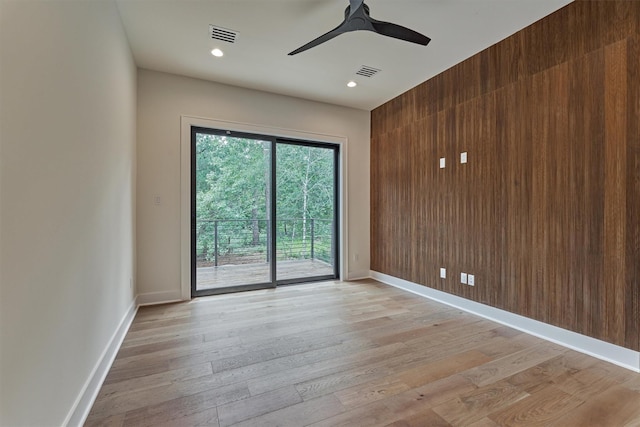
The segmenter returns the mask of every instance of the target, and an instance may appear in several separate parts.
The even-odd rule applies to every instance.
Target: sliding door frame
[[[196,245],[196,224],[197,220],[196,215],[196,180],[197,172],[194,166],[197,164],[196,157],[196,134],[203,134],[226,136],[251,140],[268,141],[270,144],[270,172],[269,170],[270,177],[267,185],[272,186],[275,178],[275,139],[265,135],[258,135],[219,129],[215,129],[198,126],[191,126],[191,173],[190,206],[191,228],[190,251],[191,255],[190,259],[191,281],[191,297],[195,297],[237,292],[272,288],[276,288],[275,273],[275,263],[271,260],[269,266],[269,281],[216,288],[197,290]],[[272,195],[269,203],[270,209],[268,222],[271,236],[274,236],[274,223],[275,207],[273,201],[274,199]],[[275,239],[271,238],[268,243],[270,253],[275,254]]]
[[[273,288],[277,286],[324,280],[339,280],[344,274],[342,259],[342,254],[345,247],[344,237],[344,221],[346,217],[344,207],[346,186],[343,179],[347,176],[344,172],[346,139],[324,135],[311,134],[285,130],[283,136],[278,136],[283,130],[273,133],[276,129],[267,129],[265,134],[242,130],[235,130],[238,124],[223,122],[226,126],[216,126],[214,121],[183,116],[182,121],[181,156],[182,206],[181,211],[182,257],[182,299],[187,300],[194,297],[224,293]],[[195,243],[196,201],[195,193],[196,183],[196,157],[195,142],[197,133],[226,136],[270,142],[270,198],[270,231],[269,250],[272,255],[270,263],[270,282],[203,290],[196,290],[196,247]],[[333,213],[334,223],[332,231],[334,235],[333,275],[277,280],[277,157],[276,153],[278,144],[284,144],[329,149],[333,151]],[[185,171],[189,174],[188,209],[189,232],[188,237],[188,257],[185,256],[185,205],[184,201]],[[185,169],[185,134],[188,130],[188,167]],[[188,274],[188,299],[185,290],[185,277]],[[188,258],[188,273],[185,272],[185,258]],[[303,134],[307,138],[300,138]],[[309,141],[308,136],[314,139]]]
[[[335,245],[334,256],[333,275],[329,276],[315,276],[317,277],[287,279],[277,280],[277,273],[276,277],[277,286],[325,280],[335,280],[341,278],[340,271],[340,246],[338,243],[340,240],[340,218],[339,214],[341,205],[340,200],[340,176],[339,169],[340,151],[341,147],[338,144],[313,141],[305,141],[287,138],[276,138],[272,159],[277,162],[277,157],[276,153],[278,144],[285,144],[316,148],[329,149],[333,150],[333,181],[334,185],[333,198],[333,214],[334,222],[333,229]],[[277,220],[277,181],[276,177],[277,171],[274,165],[272,172],[272,177],[274,185],[272,200],[272,210],[275,218],[274,225]],[[275,232],[272,236],[276,236],[272,241],[277,239]]]

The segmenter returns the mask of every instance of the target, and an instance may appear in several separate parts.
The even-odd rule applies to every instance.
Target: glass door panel
[[[192,184],[192,243],[192,261],[192,295],[202,295],[261,288],[273,286],[270,251],[270,235],[271,199],[270,190],[272,141],[232,136],[223,132],[194,128],[192,132]]]
[[[337,147],[333,146],[279,141],[276,146],[276,276],[278,283],[289,283],[333,278],[337,277],[336,251],[337,247],[336,240],[337,182]]]

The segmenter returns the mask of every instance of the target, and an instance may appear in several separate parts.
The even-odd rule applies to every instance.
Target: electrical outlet
[[[440,268],[440,278],[445,279],[446,277],[446,268]]]
[[[468,277],[467,273],[461,273],[461,283],[463,284],[467,284],[468,282]]]
[[[445,168],[446,164],[446,159],[444,158],[440,158],[439,163],[440,168]]]
[[[462,164],[466,164],[467,162],[467,152],[462,152],[460,156],[460,163]]]
[[[474,275],[469,274],[467,278],[467,283],[469,286],[473,286],[475,285],[474,282],[475,280]]]

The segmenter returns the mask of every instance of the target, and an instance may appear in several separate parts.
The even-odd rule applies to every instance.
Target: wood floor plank
[[[385,358],[377,362],[371,362],[345,370],[338,371],[324,376],[296,384],[296,388],[302,397],[306,400],[310,399],[370,381],[375,381],[389,375],[405,366],[410,367],[422,364],[423,356],[407,353]]]
[[[477,389],[462,395],[440,405],[433,407],[434,411],[453,426],[463,426],[483,418],[500,409],[505,408],[529,396],[529,394],[512,385],[505,381],[500,381]]]
[[[437,406],[453,400],[457,397],[474,391],[477,388],[465,378],[458,375],[453,375],[428,384],[391,397],[382,401],[392,413],[394,422],[417,414],[427,408],[433,408]]]
[[[343,413],[336,415],[315,423],[309,424],[310,427],[342,427],[365,426],[374,426],[382,424],[387,424],[394,421],[394,413],[381,401],[376,401],[363,406],[361,406]]]
[[[281,376],[283,371],[289,371],[312,364],[325,361],[331,354],[338,358],[370,349],[374,347],[368,340],[358,339],[350,341],[343,341],[334,345],[303,352],[295,353],[285,356],[265,360],[250,364],[244,364],[236,368],[224,370],[214,373],[213,377],[222,384],[229,384],[233,382],[254,380],[269,375],[276,377]]]
[[[207,423],[213,423],[213,410],[215,410],[215,421],[217,425],[217,406],[249,398],[250,394],[246,384],[237,383],[224,387],[206,390],[198,393],[172,399],[126,412],[124,426],[154,426],[158,424],[172,422],[177,426],[190,418],[198,419],[205,418]]]
[[[430,408],[425,408],[424,410],[409,416],[403,416],[403,419],[388,424],[384,427],[422,427],[426,426],[433,427],[450,427],[450,424],[444,420]]]
[[[551,425],[559,427],[581,427],[589,425],[598,426],[636,426],[640,425],[640,393],[616,385],[599,394],[586,402],[567,414]]]
[[[210,427],[220,427],[217,415],[217,408],[212,408],[190,415],[181,418],[177,420],[175,419],[166,420],[152,425],[155,427],[168,427],[187,426]]]
[[[484,418],[480,420],[470,424],[466,427],[501,427],[496,423],[488,418]]]
[[[167,370],[156,374],[139,377],[135,377],[116,382],[105,383],[101,389],[99,398],[104,399],[123,394],[140,393],[157,387],[168,386],[177,381],[184,381],[204,377],[211,378],[213,371],[210,363],[199,364],[191,367],[173,370]]]
[[[257,394],[277,388],[290,383],[296,384],[346,370],[355,368],[369,363],[373,363],[406,353],[406,347],[403,343],[399,343],[381,347],[373,347],[360,351],[332,358],[331,357],[314,363],[300,366],[288,370],[286,376],[279,373],[264,376],[248,383],[252,393]]]
[[[544,340],[522,333],[521,334],[509,337],[499,337],[484,345],[477,347],[477,350],[494,359],[498,359],[509,355],[533,346],[541,344]]]
[[[542,427],[550,424],[561,417],[565,413],[579,406],[585,402],[555,387],[551,386],[544,389],[521,400],[514,404],[490,414],[489,418],[494,421],[499,425],[506,425],[515,427],[520,426]]]
[[[640,376],[632,376],[626,380],[622,385],[623,387],[628,388],[628,389],[633,391],[640,392]]]
[[[221,427],[226,427],[254,417],[262,415],[302,402],[302,399],[296,390],[294,386],[288,386],[276,390],[257,395],[244,399],[218,406],[218,421]]]
[[[152,427],[163,425],[169,426],[184,425],[200,425],[219,426],[217,411],[216,400],[208,400],[204,392],[199,394],[185,398],[178,399],[138,410],[128,412],[124,421],[123,427]]]
[[[84,425],[86,427],[122,427],[124,422],[125,416],[124,412],[119,414],[103,417],[93,414],[89,416]]]
[[[336,415],[345,412],[344,406],[332,395],[328,395],[299,403],[235,424],[234,427],[296,427],[308,425]]]
[[[425,326],[415,328],[404,331],[391,333],[383,336],[374,340],[377,344],[382,345],[399,342],[406,342],[414,340],[421,342],[425,340],[427,336],[436,335],[444,335],[446,331],[458,328],[461,322],[467,322],[460,319],[443,319],[441,321]]]
[[[615,422],[598,426],[640,425],[639,401],[640,375],[512,329],[368,279],[356,282],[328,282],[196,299],[190,302],[140,308],[86,421],[87,426],[253,426],[395,426],[455,426],[494,427],[498,425],[579,425],[593,419]]]
[[[480,387],[487,385],[544,362],[566,351],[566,349],[558,345],[551,343],[542,343],[540,345],[528,348],[485,364],[468,371],[463,375],[475,384]]]
[[[621,375],[611,375],[609,371],[602,368],[600,362],[589,367],[574,373],[569,373],[558,377],[553,381],[560,389],[585,401],[593,398],[628,379],[629,374]]]
[[[198,399],[206,395],[212,402],[221,402],[220,396],[232,396],[233,401],[250,396],[246,384],[238,383],[223,387],[219,387],[211,381],[211,377],[200,377],[140,391],[124,392],[97,399],[91,411],[96,417],[128,412],[147,407],[155,407],[180,398],[195,396]]]
[[[393,376],[389,376],[378,380],[371,381],[348,388],[337,391],[334,394],[345,407],[350,408],[361,406],[366,404],[392,396],[411,389],[411,387]]]
[[[414,366],[410,365],[404,365],[400,367],[392,374],[377,380],[367,381],[354,386],[336,391],[335,394],[347,408],[358,406],[377,400],[388,398],[408,390],[417,389],[422,386],[434,383],[443,378],[450,377],[455,374],[491,360],[479,352],[473,350],[461,354],[427,363],[420,362]],[[420,400],[424,399],[423,395]]]
[[[176,349],[183,349],[186,347],[194,347],[202,345],[204,341],[204,335],[191,335],[191,336],[174,339],[143,345],[139,345],[124,347],[119,350],[118,357],[121,359],[143,355],[147,354]]]
[[[357,354],[368,349],[372,349],[373,345],[369,342],[365,340],[354,340],[341,343],[341,344],[303,353],[294,354],[290,356],[277,358],[216,373],[212,377],[222,385],[229,384],[240,381],[247,381],[251,380],[260,381],[269,375],[272,380],[268,386],[261,390],[263,392],[276,386],[277,378],[282,378],[285,372],[289,375],[297,369],[302,372],[306,371],[301,368],[322,362],[331,358],[339,358],[353,354]],[[284,381],[279,384],[287,385],[290,381]],[[254,392],[260,389],[254,384]]]
[[[196,346],[190,346],[119,359],[114,364],[107,382],[115,382],[123,378],[131,378],[136,376],[149,375],[164,371],[168,369],[176,369],[193,365],[212,362],[214,371],[219,372],[244,366],[261,361],[273,359],[310,351],[340,344],[345,338],[339,335],[330,335],[322,339],[315,338],[305,340],[303,335],[294,334],[292,339],[288,340],[284,338],[261,338],[252,344],[239,343],[235,345],[229,345],[225,342],[203,343]]]
[[[499,332],[491,322],[481,323],[477,321],[472,323],[460,323],[457,328],[450,330],[438,332],[427,336],[405,342],[405,344],[413,350],[423,352],[428,351],[435,358],[440,358],[456,353],[463,347],[465,350],[472,349],[486,345],[493,338],[500,337]]]
[[[469,351],[457,354],[428,363],[424,363],[414,368],[404,371],[400,374],[399,379],[410,386],[412,389],[450,376],[463,371],[467,371],[478,366],[483,365],[493,360],[476,349]]]
[[[586,356],[582,358],[574,358],[571,360],[566,354],[562,354],[551,359],[523,371],[519,372],[506,379],[508,382],[519,387],[529,393],[534,393],[539,389],[546,389],[556,379],[566,375],[571,375],[587,367],[593,363],[593,358]]]

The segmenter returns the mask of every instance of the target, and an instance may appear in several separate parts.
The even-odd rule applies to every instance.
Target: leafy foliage
[[[270,201],[271,197],[269,185],[272,142],[218,135],[196,134],[196,179],[197,257],[199,262],[241,263],[243,259],[253,262],[258,254],[266,262],[268,255]],[[276,155],[277,259],[319,258],[330,262],[333,244],[332,226],[334,197],[333,172],[334,165],[333,150],[307,146],[279,143],[276,147]]]

